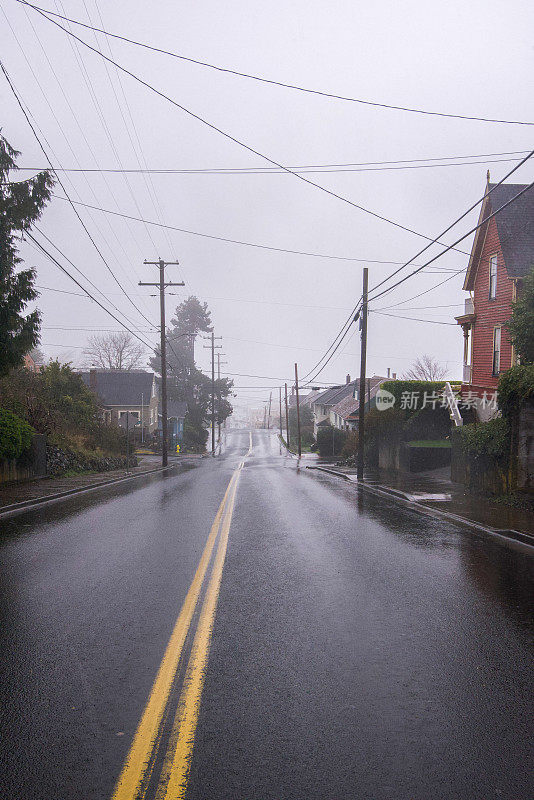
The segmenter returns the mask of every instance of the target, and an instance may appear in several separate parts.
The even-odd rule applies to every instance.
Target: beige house
[[[158,429],[158,417],[159,395],[154,373],[138,370],[125,371],[116,370],[92,369],[81,373],[82,380],[99,398],[102,408],[102,415],[105,422],[111,425],[125,426],[127,414],[129,411],[129,425],[133,426],[141,422],[145,433],[152,434]]]

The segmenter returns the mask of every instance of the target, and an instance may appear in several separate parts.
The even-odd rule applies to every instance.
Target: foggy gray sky
[[[449,113],[534,121],[532,86],[534,5],[527,0],[504,3],[492,0],[349,2],[160,2],[156,3],[43,0],[42,6],[99,26],[100,13],[107,30],[197,59],[286,82],[353,97]],[[142,266],[143,259],[178,259],[181,266],[169,268],[168,278],[187,282],[168,302],[169,320],[175,304],[192,293],[209,303],[218,336],[222,334],[228,372],[291,379],[295,360],[303,375],[315,364],[339,330],[361,293],[363,263],[277,253],[164,230],[81,208],[80,213],[122,284],[150,320],[159,321],[158,301],[136,281],[156,279],[155,268]],[[3,0],[1,58],[40,131],[55,166],[178,169],[264,167],[265,163],[154,94],[111,67],[41,17],[12,0]],[[371,107],[305,94],[218,72],[109,39],[115,60],[215,125],[285,165],[341,164],[523,151],[533,148],[532,127],[440,118]],[[426,241],[352,208],[287,174],[253,175],[129,175],[88,173],[66,175],[64,183],[72,199],[204,233],[279,247],[369,260],[371,287],[396,267],[371,261],[407,261]],[[508,162],[464,166],[314,174],[308,177],[370,209],[431,237],[437,234],[484,193],[487,167],[496,182],[514,165]],[[430,353],[447,366],[449,377],[461,377],[462,339],[459,328],[370,314],[368,373],[403,372],[418,355]],[[42,350],[78,364],[89,333],[78,328],[117,329],[118,325],[86,298],[43,290],[37,304],[43,311]],[[66,201],[52,200],[40,227],[155,344],[158,338],[118,289]],[[3,135],[21,152],[20,166],[45,166],[43,155],[3,77],[0,83]],[[448,322],[460,311],[462,274],[435,290],[397,309],[398,313]],[[356,329],[317,381],[339,382],[359,369],[359,339]],[[377,309],[405,300],[439,283],[450,274],[429,268],[375,304]],[[21,255],[38,270],[38,286],[80,291],[44,257],[25,245]],[[454,252],[436,262],[439,269],[465,269],[468,257]],[[236,387],[279,385],[280,381],[235,376]],[[476,223],[478,209],[445,238],[449,243]],[[510,179],[513,183],[531,182],[534,168],[529,162]],[[238,401],[263,399],[269,390],[242,388]],[[76,34],[95,46],[93,32],[75,27]],[[200,367],[208,369],[208,351],[196,348]],[[109,55],[105,37],[99,36],[97,46]]]

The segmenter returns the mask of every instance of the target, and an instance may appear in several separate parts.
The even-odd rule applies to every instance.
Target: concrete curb
[[[375,486],[364,482],[359,483],[350,476],[345,473],[322,466],[307,466],[306,469],[321,471],[343,479],[371,493],[394,501],[425,515],[446,520],[489,535],[502,542],[524,552],[534,555],[534,537],[519,531],[508,529],[500,529],[490,528],[467,518],[453,513],[432,508],[412,499],[410,495],[398,490],[379,485]]]
[[[41,497],[15,503],[4,506],[0,506],[0,519],[9,518],[25,511],[40,507],[67,499],[74,495],[94,491],[101,488],[131,480],[139,477],[159,473],[173,469],[179,464],[177,463],[165,467],[161,467],[101,482],[78,487],[51,495],[46,495]]]

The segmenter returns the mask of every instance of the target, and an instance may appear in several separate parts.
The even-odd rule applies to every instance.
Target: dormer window
[[[497,255],[492,255],[489,260],[489,299],[492,300],[496,298],[497,280]]]

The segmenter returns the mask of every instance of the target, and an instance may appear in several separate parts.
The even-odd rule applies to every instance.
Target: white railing
[[[459,409],[456,395],[455,395],[449,382],[447,381],[445,384],[445,389],[444,393],[446,398],[450,416],[454,422],[456,427],[463,426],[463,420],[460,413]]]
[[[474,313],[474,306],[473,299],[469,297],[470,298],[465,298],[464,307],[464,314],[466,315],[470,315]]]

